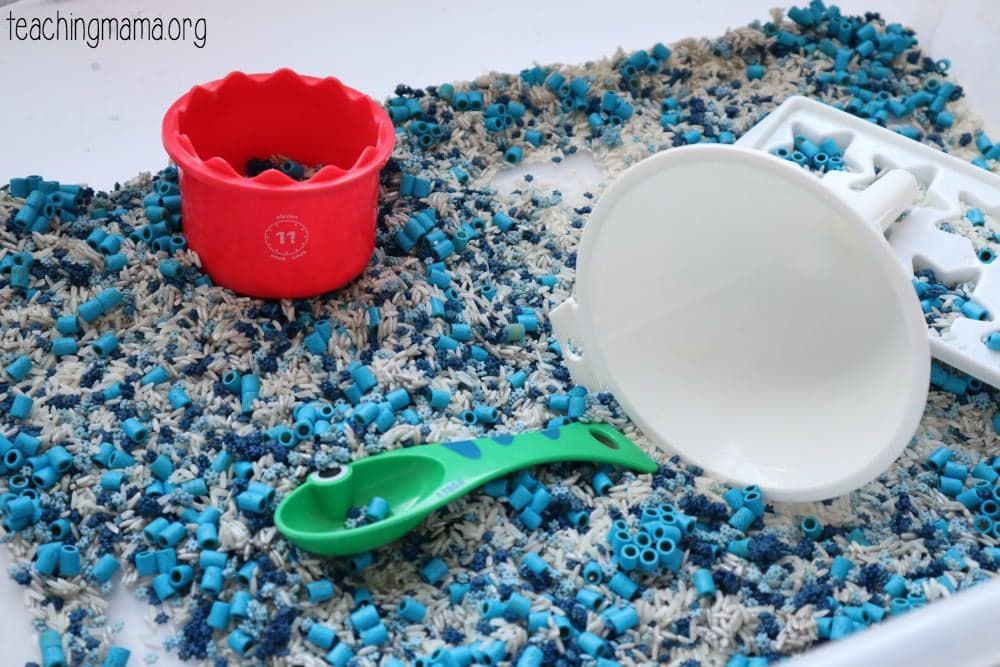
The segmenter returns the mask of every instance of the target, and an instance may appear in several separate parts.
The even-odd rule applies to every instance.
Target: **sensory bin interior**
[[[129,658],[106,619],[108,591],[124,585],[151,605],[147,621],[173,629],[165,650],[202,664],[464,665],[763,665],[851,634],[988,580],[1000,565],[1000,520],[994,389],[951,369],[935,365],[925,417],[911,445],[889,470],[857,492],[820,504],[772,505],[753,488],[732,490],[651,446],[609,395],[573,386],[546,314],[572,293],[577,241],[600,189],[573,203],[528,177],[512,192],[498,192],[491,179],[511,163],[557,161],[586,150],[600,164],[608,182],[628,166],[655,152],[694,142],[731,143],[790,94],[816,98],[992,170],[1000,149],[981,133],[945,63],[925,58],[912,32],[873,13],[851,18],[816,1],[713,39],[686,40],[573,66],[549,65],[423,88],[400,85],[386,107],[398,129],[396,149],[381,178],[376,251],[364,276],[338,292],[309,300],[260,302],[212,285],[184,240],[176,169],[141,175],[105,193],[41,178],[15,179],[0,195],[0,331],[0,438],[4,467],[0,480],[3,538],[38,629],[41,663],[125,665]],[[549,429],[580,420],[612,423],[658,460],[657,473],[642,475],[584,465],[556,464],[521,473],[450,504],[393,545],[346,559],[316,558],[290,545],[273,527],[276,504],[315,471],[325,471],[378,452],[410,445]],[[930,265],[914,277],[930,323],[951,313],[988,318],[968,306],[968,286],[939,284]],[[966,210],[948,229],[994,252],[990,211],[979,225]],[[793,140],[787,156],[818,172],[811,147]],[[850,171],[850,146],[833,138]],[[350,520],[369,520],[359,506]]]

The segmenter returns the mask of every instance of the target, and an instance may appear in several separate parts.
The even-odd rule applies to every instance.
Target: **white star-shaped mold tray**
[[[886,237],[900,262],[910,271],[932,269],[938,281],[946,284],[971,283],[975,286],[970,298],[988,309],[989,317],[983,321],[959,317],[942,333],[928,327],[932,356],[1000,389],[1000,351],[991,351],[982,341],[987,335],[1000,329],[1000,259],[987,264],[980,260],[970,238],[942,230],[939,225],[962,217],[966,207],[980,207],[988,220],[1000,221],[1000,177],[935,149],[820,102],[793,95],[736,141],[738,145],[770,152],[779,147],[792,147],[794,136],[803,136],[815,143],[832,136],[843,152],[845,169],[816,175],[833,188],[860,190],[872,183],[881,172],[891,169],[903,169],[912,173],[920,185],[923,196],[906,214],[887,228]]]

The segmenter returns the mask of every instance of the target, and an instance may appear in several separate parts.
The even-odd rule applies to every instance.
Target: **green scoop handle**
[[[395,450],[366,458],[342,467],[311,474],[308,480],[284,498],[277,508],[274,519],[278,529],[290,541],[306,551],[327,556],[342,556],[366,552],[396,540],[416,526],[433,511],[493,479],[530,466],[561,461],[581,461],[614,465],[646,473],[655,472],[657,464],[617,430],[606,424],[576,423],[562,427],[516,435],[506,435],[440,444],[424,445]],[[390,513],[386,518],[363,526],[349,528],[344,525],[351,507],[366,508],[373,497],[381,497],[389,503]]]

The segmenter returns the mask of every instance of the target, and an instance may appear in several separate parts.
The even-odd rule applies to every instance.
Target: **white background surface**
[[[333,75],[379,99],[388,95],[399,81],[419,86],[472,77],[490,70],[516,71],[534,62],[580,62],[612,53],[619,45],[629,51],[690,36],[715,36],[753,19],[767,20],[769,7],[781,0],[624,1],[584,0],[563,3],[516,0],[501,2],[462,2],[454,0],[356,1],[305,0],[301,1],[126,2],[122,0],[35,0],[0,7],[0,19],[12,9],[16,16],[53,15],[56,9],[82,17],[135,15],[207,17],[207,46],[201,50],[188,43],[107,43],[94,50],[81,43],[10,42],[6,20],[0,21],[0,127],[0,180],[35,172],[50,178],[105,188],[140,171],[160,169],[167,161],[160,142],[160,120],[166,107],[193,84],[221,77],[232,70],[266,71],[285,66],[310,74]],[[995,74],[996,39],[1000,24],[993,0],[882,0],[844,0],[838,3],[848,13],[878,10],[888,19],[916,27],[921,44],[935,57],[951,57],[954,72],[995,135],[1000,135],[1000,91]],[[0,663],[14,666],[37,657],[37,647],[21,601],[22,589],[0,575]],[[145,609],[119,590],[111,605],[111,620],[131,619],[121,643],[133,649],[133,665],[142,664]],[[180,664],[172,657],[162,656],[157,665]]]

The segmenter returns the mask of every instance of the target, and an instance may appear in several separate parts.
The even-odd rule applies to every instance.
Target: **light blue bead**
[[[716,589],[711,571],[704,568],[700,568],[693,573],[692,579],[695,589],[699,596],[703,598],[715,598]]]
[[[239,461],[233,464],[233,471],[236,477],[240,479],[247,479],[254,474],[253,465],[250,461]]]
[[[484,655],[489,660],[484,664],[489,664],[498,665],[506,659],[507,653],[506,642],[502,640],[493,640],[482,649]]]
[[[223,630],[228,627],[230,620],[231,613],[230,608],[230,604],[220,601],[214,601],[205,623],[210,627],[216,630]]]
[[[682,137],[686,144],[694,144],[700,142],[702,138],[702,131],[699,129],[693,129],[683,132]]]
[[[78,334],[80,330],[79,327],[79,318],[75,315],[65,315],[59,317],[56,322],[56,330],[63,335],[70,336]]]
[[[59,564],[60,554],[62,542],[52,542],[38,546],[36,553],[34,569],[41,574],[48,576],[55,574]]]
[[[44,212],[29,203],[27,203],[19,209],[14,218],[13,223],[15,228],[24,231],[31,229],[40,219],[47,221],[51,216],[45,214],[50,211],[46,208],[46,204],[42,204]]]
[[[540,576],[549,570],[549,566],[536,552],[529,552],[522,557],[521,565],[537,576]]]
[[[389,404],[394,412],[398,412],[410,404],[410,397],[405,388],[399,388],[390,392],[386,396],[386,400]]]
[[[592,560],[585,564],[582,570],[582,576],[585,582],[595,585],[602,583],[604,576],[603,569],[597,561]]]
[[[373,604],[365,604],[350,615],[351,624],[359,632],[372,628],[381,623],[377,610]]]
[[[384,644],[388,641],[388,632],[384,625],[380,623],[379,624],[360,633],[360,638],[364,646],[380,646]]]
[[[591,484],[594,491],[599,495],[606,495],[612,486],[612,482],[609,476],[604,471],[599,471],[593,476]]]
[[[131,655],[131,651],[123,647],[117,646],[110,646],[106,654],[102,667],[127,667],[128,662]]]
[[[447,408],[451,401],[451,396],[448,390],[428,388],[426,391],[427,398],[430,405],[433,409],[440,410]]]
[[[113,253],[104,257],[104,267],[107,272],[116,273],[124,269],[127,264],[127,255],[120,253]]]
[[[110,554],[105,554],[96,561],[91,570],[92,577],[99,583],[104,583],[110,580],[111,578],[119,568],[121,563]]]
[[[191,400],[182,386],[175,386],[168,392],[167,397],[168,401],[174,409],[181,409],[191,405]]]
[[[618,563],[620,569],[625,572],[629,572],[634,570],[638,567],[639,557],[639,549],[637,545],[631,542],[627,542],[620,545],[613,559]]]
[[[256,573],[259,567],[257,562],[253,560],[246,562],[237,572],[237,578],[243,585],[248,586],[252,583],[256,575]]]
[[[222,570],[217,567],[208,567],[203,570],[200,585],[200,590],[205,593],[212,595],[217,595],[221,592],[223,584],[223,579]]]
[[[577,644],[582,651],[588,655],[595,657],[604,657],[606,650],[606,642],[598,636],[588,632],[583,632],[577,638]]]
[[[471,588],[470,584],[466,583],[454,582],[456,583],[449,584],[448,588],[449,592],[449,600],[453,606],[461,603]]]
[[[151,385],[155,386],[163,383],[169,380],[169,376],[166,370],[161,366],[156,366],[145,374],[140,381],[144,385]]]
[[[369,566],[373,561],[373,555],[369,552],[363,552],[365,553],[356,554],[350,557],[347,562],[349,570],[353,572],[360,572]]]
[[[353,650],[344,642],[339,642],[325,657],[326,661],[335,667],[345,667],[354,655]]]
[[[146,539],[151,542],[156,543],[160,534],[171,524],[165,517],[158,517],[146,525],[143,530],[143,533]]]
[[[132,417],[125,420],[122,424],[122,428],[126,436],[133,442],[137,444],[142,444],[148,439],[148,429],[140,422],[136,418]]]
[[[73,355],[77,353],[78,348],[76,340],[72,338],[58,338],[54,340],[53,339],[51,349],[53,354],[57,357]]]
[[[989,318],[989,314],[987,309],[981,305],[969,299],[962,304],[959,310],[966,317],[975,320],[985,320]]]
[[[541,524],[542,520],[540,514],[538,513],[530,507],[526,507],[520,512],[518,516],[524,526],[529,530],[536,530]]]
[[[453,323],[451,326],[450,336],[454,339],[461,342],[468,342],[472,340],[472,329],[467,323]]]
[[[613,610],[604,617],[605,625],[616,634],[622,634],[639,625],[639,618],[635,609],[631,604],[627,606]]]
[[[364,427],[370,424],[378,417],[379,411],[379,405],[372,403],[363,403],[356,407],[352,416],[352,420],[356,425]]]
[[[249,610],[249,604],[253,597],[246,591],[236,591],[233,595],[230,601],[230,615],[236,618],[247,618]]]
[[[947,461],[941,471],[942,476],[959,480],[964,482],[968,476],[968,468],[964,465],[951,461]]]
[[[544,656],[541,649],[533,645],[528,645],[523,648],[514,667],[541,667]]]
[[[532,145],[536,147],[540,145],[543,141],[543,135],[540,131],[534,130],[526,130],[524,133],[524,137],[525,141]]]
[[[946,447],[939,447],[929,456],[925,463],[925,466],[933,470],[940,471],[944,469],[945,464],[949,461],[953,454],[952,450]]]
[[[474,407],[474,412],[477,422],[478,423],[492,425],[499,419],[499,412],[495,407],[486,405],[479,405]]]
[[[26,198],[31,191],[29,184],[26,178],[18,177],[10,178],[9,185],[9,193],[12,197],[19,198]]]
[[[366,393],[376,386],[377,382],[373,373],[369,367],[358,364],[355,366],[349,366],[350,375],[362,393]]]
[[[171,547],[171,548],[157,550],[155,554],[156,558],[156,570],[161,574],[169,574],[177,565],[177,551]]]
[[[830,566],[830,573],[831,577],[839,581],[844,581],[854,566],[853,562],[849,559],[843,556],[836,556]]]
[[[122,302],[122,296],[119,290],[115,288],[107,288],[98,294],[96,298],[99,304],[101,305],[102,313],[105,313],[117,307]]]
[[[153,476],[162,481],[166,481],[173,472],[173,465],[169,458],[162,454],[160,454],[149,466],[150,471]]]
[[[9,282],[10,286],[25,292],[29,291],[30,279],[30,272],[27,266],[20,265],[16,265],[11,268]]]
[[[122,392],[122,382],[116,382],[109,385],[102,390],[101,393],[105,401],[111,401],[117,398],[121,398]]]
[[[983,226],[985,223],[985,217],[983,211],[979,208],[974,207],[967,210],[964,217],[974,226]]]
[[[5,367],[5,371],[14,382],[20,382],[26,378],[31,369],[32,364],[29,358],[25,355],[21,355]]]
[[[973,468],[971,472],[971,477],[982,480],[992,484],[1000,477],[998,472],[984,461],[979,461]]]
[[[531,509],[540,515],[548,506],[552,499],[552,495],[544,488],[540,487],[532,494],[532,498],[530,504]]]
[[[65,667],[67,663],[62,646],[62,640],[59,634],[52,630],[47,630],[42,632],[39,638],[39,646],[42,657],[42,667]]]
[[[905,578],[898,574],[894,574],[889,579],[884,586],[883,590],[892,597],[901,597],[905,595],[907,586],[907,583]]]
[[[231,631],[227,638],[227,644],[236,654],[243,656],[252,648],[254,641],[250,635],[239,629]]]
[[[398,604],[397,610],[400,616],[412,623],[421,623],[426,615],[426,608],[424,605],[410,597],[404,597],[402,601]]]
[[[764,76],[765,70],[764,66],[757,64],[751,64],[746,69],[746,75],[749,80],[755,80],[760,79]]]
[[[65,578],[76,576],[81,572],[81,565],[80,552],[76,546],[68,544],[63,544],[60,549],[58,570],[60,577]]]
[[[260,381],[256,375],[252,374],[242,374],[240,381],[241,414],[249,414],[253,412],[253,403],[259,397]]]
[[[575,597],[576,601],[588,609],[594,611],[598,610],[602,605],[604,600],[603,595],[597,590],[586,588],[580,588],[577,592]]]
[[[218,531],[214,523],[199,523],[196,529],[196,537],[199,547],[203,549],[214,550],[219,548]]]
[[[674,540],[667,539],[662,539],[656,543],[656,552],[658,556],[660,566],[665,568],[673,572],[677,572],[682,564],[684,553]]]
[[[513,164],[519,163],[523,157],[523,149],[519,146],[510,146],[504,153],[503,159],[508,163]]]
[[[942,476],[939,480],[939,490],[946,495],[952,497],[956,497],[962,492],[964,485],[962,481],[954,478]]]
[[[185,524],[178,522],[172,522],[158,534],[156,539],[158,544],[163,547],[173,547],[181,540],[187,536],[187,530]]]
[[[9,410],[9,414],[13,419],[22,420],[28,417],[32,409],[33,403],[33,399],[23,394],[16,394],[13,399]]]
[[[118,470],[113,470],[104,473],[100,480],[100,486],[105,489],[111,491],[118,491],[121,487],[124,477],[123,471]]]
[[[236,496],[237,505],[241,511],[248,513],[257,514],[262,513],[266,510],[267,504],[267,500],[263,495],[250,491],[245,491]]]
[[[384,519],[389,515],[390,507],[388,502],[383,498],[376,496],[371,499],[366,509],[366,517],[372,521],[380,521]]]
[[[118,337],[112,332],[106,332],[91,344],[92,349],[101,357],[108,357],[118,346]]]
[[[545,86],[558,95],[563,96],[569,93],[569,88],[565,81],[565,77],[560,73],[556,71],[553,71],[545,78],[544,83]]]
[[[121,249],[123,238],[117,235],[107,235],[101,242],[98,247],[99,252],[106,256],[115,255]]]
[[[823,528],[822,523],[814,516],[808,515],[803,518],[800,524],[800,528],[805,535],[811,539],[816,540],[820,539],[823,533]]]
[[[492,217],[493,224],[498,227],[501,231],[505,232],[510,230],[514,223],[513,219],[505,213],[501,212],[497,212]]]
[[[526,507],[531,503],[533,496],[532,492],[522,486],[517,486],[511,494],[508,500],[510,504],[516,511],[520,511]]]
[[[742,507],[730,517],[728,522],[730,526],[742,532],[746,532],[757,518],[757,515],[750,509],[746,507]]]
[[[742,490],[737,488],[729,488],[723,495],[724,501],[735,511],[743,507],[743,498],[744,494]]]
[[[334,586],[332,582],[327,579],[310,582],[307,586],[308,597],[310,602],[316,604],[332,599],[334,594]]]
[[[72,536],[72,525],[68,519],[62,518],[50,523],[49,528],[51,534],[54,540],[61,540],[69,538]]]

